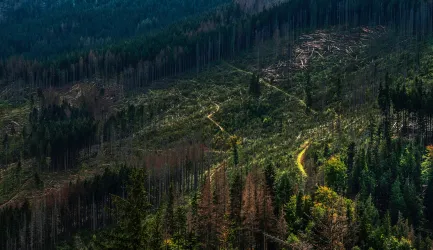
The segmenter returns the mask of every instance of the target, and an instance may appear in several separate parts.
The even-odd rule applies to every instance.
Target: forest
[[[163,1],[141,0],[49,1],[0,2],[0,75],[0,249],[298,249],[433,250],[433,2],[426,0],[301,0],[279,1],[253,0],[169,0]]]
[[[0,32],[0,58],[4,59],[16,55],[23,55],[31,59],[36,58],[56,57],[60,54],[66,54],[76,51],[84,51],[109,45],[127,38],[152,33],[164,27],[187,17],[193,16],[212,9],[229,1],[225,0],[214,0],[180,1],[128,0],[117,1],[107,0],[90,1],[76,0],[59,1],[53,0],[46,1],[28,1],[24,3],[10,3],[13,10],[9,10],[7,0],[4,4],[4,18]]]

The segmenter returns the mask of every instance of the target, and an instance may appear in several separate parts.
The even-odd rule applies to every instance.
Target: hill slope
[[[229,3],[229,0],[189,0],[185,1],[175,0],[164,1],[140,0],[115,1],[109,0],[101,1],[61,1],[54,0],[50,1],[7,1],[0,4],[0,18],[3,27],[0,32],[0,54],[3,59],[13,55],[22,54],[27,57],[34,58],[42,58],[78,50],[96,48],[108,45],[123,39],[147,34],[158,31],[168,25],[185,18],[199,15],[220,5]]]
[[[5,167],[0,173],[0,232],[0,248],[11,249],[33,248],[100,249],[248,249],[431,249],[433,210],[433,125],[433,87],[432,83],[433,53],[430,35],[431,27],[425,22],[432,13],[430,3],[417,1],[391,2],[321,1],[300,1],[287,3],[253,15],[229,7],[197,20],[190,19],[146,40],[129,40],[119,45],[55,60],[33,62],[14,58],[1,65],[0,75],[4,88],[1,96],[22,96],[20,101],[5,97],[0,104],[0,132],[2,136],[0,162]],[[358,25],[376,21],[387,25]]]

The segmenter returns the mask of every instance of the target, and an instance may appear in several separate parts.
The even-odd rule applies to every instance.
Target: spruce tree
[[[253,74],[250,80],[249,87],[249,92],[252,96],[256,98],[260,97],[261,93],[260,81],[260,77],[258,75],[254,74]]]
[[[398,217],[400,212],[404,214],[406,211],[406,206],[403,194],[401,188],[401,184],[399,178],[397,178],[397,179],[392,186],[391,191],[390,203],[389,206],[391,218],[393,222],[397,222]]]
[[[147,237],[148,233],[148,217],[151,206],[148,202],[147,193],[145,189],[145,183],[146,177],[145,170],[134,168],[131,173],[129,185],[127,187],[127,197],[126,199],[113,195],[113,201],[116,207],[115,211],[118,216],[119,221],[118,225],[107,238],[102,239],[102,243],[106,248],[125,249],[146,249],[150,243],[151,239]]]
[[[307,110],[308,111],[312,108],[313,100],[312,96],[312,92],[311,79],[310,74],[311,73],[307,72],[306,81],[305,88],[304,86],[305,96],[305,102]]]
[[[367,199],[363,202],[359,202],[359,206],[358,209],[360,221],[359,220],[360,226],[360,238],[360,242],[364,242],[368,240],[368,238],[376,228],[379,218],[379,214],[373,202],[373,198],[370,194]]]
[[[175,224],[174,217],[174,203],[173,184],[170,184],[167,200],[167,203],[164,216],[164,227],[166,231],[166,237],[170,237],[173,236],[174,232],[174,222]]]
[[[426,190],[424,198],[425,214],[426,218],[429,222],[430,223],[426,223],[429,225],[430,229],[433,229],[433,176],[431,176],[430,179],[429,183]]]

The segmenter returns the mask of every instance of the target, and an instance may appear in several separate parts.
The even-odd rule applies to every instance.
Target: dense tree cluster
[[[36,58],[51,56],[61,53],[104,46],[128,37],[152,33],[174,22],[184,18],[200,14],[222,4],[227,4],[228,0],[200,0],[196,1],[190,0],[179,0],[163,2],[151,0],[130,0],[114,1],[110,0],[88,1],[75,0],[61,1],[54,0],[42,1],[11,2],[6,2],[3,7],[5,12],[0,33],[0,57],[5,58],[13,55],[22,54],[27,57]],[[0,12],[2,7],[0,4]]]
[[[131,156],[127,167],[123,166],[109,170],[105,170],[104,174],[85,181],[80,181],[67,185],[61,189],[46,193],[30,204],[26,202],[22,204],[18,202],[0,209],[0,224],[1,230],[6,233],[0,236],[0,247],[7,249],[35,248],[52,249],[65,240],[70,240],[73,235],[81,230],[94,231],[108,226],[120,221],[119,229],[103,238],[111,240],[108,242],[93,242],[97,245],[124,245],[126,241],[133,243],[137,246],[145,243],[140,243],[141,238],[151,233],[159,237],[153,239],[153,243],[162,244],[162,235],[157,235],[163,224],[160,217],[154,212],[167,206],[171,207],[175,216],[187,216],[178,213],[183,211],[176,199],[176,203],[169,206],[166,202],[169,196],[173,203],[173,194],[177,196],[195,192],[203,180],[204,172],[208,170],[203,153],[203,145],[187,144],[165,152],[148,153],[135,158]],[[177,225],[177,228],[185,228],[187,224],[174,218],[170,223]],[[170,227],[170,234],[181,239],[177,234],[176,227]],[[151,228],[142,228],[146,223],[153,223]],[[187,230],[182,229],[182,238]],[[137,225],[137,221],[144,224]]]
[[[129,179],[129,169],[123,167],[118,172],[108,171],[90,181],[81,181],[68,185],[58,192],[44,194],[37,202],[31,204],[27,201],[21,205],[11,206],[0,209],[0,226],[2,233],[0,236],[0,247],[3,249],[52,249],[63,240],[71,237],[77,230],[87,229],[94,230],[112,224],[114,212],[106,208],[112,208],[112,202],[111,195],[118,195],[122,196],[126,195],[122,187]]]
[[[59,241],[70,238],[76,231],[84,229],[92,231],[88,244],[95,248],[156,249],[160,248],[181,249],[268,249],[292,248],[299,249],[413,249],[430,250],[433,246],[431,236],[433,221],[433,147],[428,145],[432,142],[433,90],[420,79],[397,78],[387,75],[379,81],[377,103],[380,110],[378,117],[372,117],[366,136],[349,143],[342,141],[337,146],[327,142],[305,148],[316,168],[316,186],[307,188],[302,177],[289,162],[259,162],[247,167],[240,164],[240,139],[233,135],[228,143],[231,148],[230,164],[224,161],[212,168],[205,158],[206,147],[200,142],[186,140],[182,144],[166,150],[150,152],[145,149],[127,148],[124,143],[146,125],[151,124],[158,112],[168,107],[167,103],[128,105],[116,111],[104,110],[104,89],[76,105],[67,102],[51,101],[39,91],[39,108],[34,105],[20,137],[6,133],[2,138],[1,162],[10,163],[34,157],[40,166],[56,171],[76,167],[81,153],[103,152],[116,156],[124,154],[128,157],[128,168],[122,168],[117,172],[107,172],[91,181],[78,182],[52,194],[46,194],[37,202],[4,207],[0,213],[0,245],[1,249],[53,248]],[[105,83],[114,80],[130,89],[144,87],[156,80],[195,68],[197,72],[212,61],[228,58],[260,41],[279,35],[295,35],[306,30],[332,26],[387,25],[399,33],[421,37],[432,32],[433,6],[431,2],[418,0],[404,1],[294,0],[269,9],[256,8],[251,15],[243,12],[242,6],[263,6],[263,1],[238,1],[241,5],[229,5],[198,19],[187,19],[157,33],[90,51],[71,53],[58,59],[37,61],[14,57],[0,61],[0,86],[28,86],[32,88],[58,86],[87,79],[102,79]],[[86,1],[76,1],[76,8],[96,8],[101,18],[93,28],[98,28],[110,15],[104,16],[105,6],[119,5],[121,19],[132,6],[115,1],[98,1],[96,7]],[[262,78],[252,73],[248,90],[254,101],[260,100]],[[307,112],[311,114],[314,105],[311,76],[307,72],[305,91]],[[344,98],[342,78],[337,75],[332,99],[341,102]],[[50,37],[62,34],[74,36],[67,23],[59,29],[51,27]],[[17,51],[30,51],[38,48],[18,43]],[[53,51],[75,48],[73,44],[54,46]],[[112,35],[117,38],[140,32],[126,29],[125,33]],[[26,15],[40,16],[39,10],[23,10]],[[44,186],[36,173],[33,180],[37,186]],[[128,25],[124,23],[107,27],[107,31]],[[24,20],[19,31],[32,26]],[[84,17],[72,11],[71,20]],[[46,7],[53,11],[57,10],[54,5]],[[143,4],[156,4],[151,1],[142,1]],[[343,112],[340,104],[336,112]],[[113,227],[95,231],[108,225]],[[147,20],[139,25],[150,25]]]
[[[30,155],[34,157],[43,165],[45,165],[45,160],[48,155],[51,161],[50,168],[56,170],[64,168],[74,167],[80,152],[83,148],[87,148],[89,152],[94,141],[96,130],[96,124],[93,117],[85,110],[72,107],[70,104],[64,103],[60,106],[56,105],[50,105],[39,110],[34,108],[29,117],[29,123],[30,131],[24,133],[29,133],[26,141],[30,149]]]
[[[414,34],[421,36],[431,33],[433,28],[430,21],[432,16],[432,4],[425,1],[403,1],[399,2],[385,1],[303,1],[299,0],[285,3],[252,16],[244,14],[238,5],[229,5],[200,18],[190,19],[174,24],[168,28],[154,34],[107,46],[101,49],[84,52],[70,53],[57,59],[39,62],[15,57],[0,62],[0,83],[42,87],[63,85],[67,83],[94,77],[105,79],[116,78],[118,82],[129,87],[146,86],[151,82],[162,77],[178,74],[192,68],[199,70],[208,63],[219,59],[231,57],[236,53],[250,47],[257,41],[273,37],[276,32],[281,36],[298,34],[304,30],[327,27],[333,25],[342,25],[351,26],[376,24],[387,25],[394,28],[398,32],[404,34]]]

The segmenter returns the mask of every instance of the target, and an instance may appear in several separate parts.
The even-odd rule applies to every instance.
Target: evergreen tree
[[[432,175],[428,184],[427,189],[425,193],[424,200],[425,213],[426,217],[429,222],[428,224],[430,227],[430,229],[433,229],[433,175]]]
[[[305,88],[304,86],[305,96],[305,100],[307,111],[311,109],[313,104],[312,94],[311,77],[309,72],[307,72],[306,81]]]
[[[348,181],[347,185],[348,189],[348,193],[352,194],[353,196],[355,190],[354,185],[355,182],[358,182],[358,180],[354,179],[359,177],[359,175],[355,177],[352,173],[356,171],[354,171],[355,157],[355,144],[353,141],[349,146],[347,150],[347,157],[346,161],[347,171]]]
[[[273,200],[275,195],[274,189],[275,181],[275,175],[276,175],[275,171],[275,167],[271,164],[267,164],[264,171],[265,175],[266,186],[269,191],[272,198]]]
[[[249,92],[252,96],[256,98],[260,97],[261,93],[260,78],[258,75],[253,74],[250,80],[249,87]]]
[[[373,232],[376,228],[378,224],[379,220],[379,214],[373,202],[373,200],[372,195],[368,196],[367,200],[363,202],[359,202],[358,207],[359,205],[358,210],[360,221],[359,220],[360,226],[360,242],[364,244],[368,241],[368,238]]]
[[[128,197],[124,199],[118,196],[113,196],[113,201],[116,207],[115,211],[119,219],[119,223],[118,225],[107,238],[101,239],[101,243],[105,248],[112,249],[110,248],[119,249],[147,249],[152,239],[148,237],[149,231],[149,214],[151,206],[148,202],[147,194],[145,187],[146,174],[144,169],[136,169],[136,168],[131,171],[130,182],[127,187],[128,193]]]
[[[164,217],[164,229],[166,230],[166,234],[167,234],[165,237],[169,238],[173,236],[175,228],[174,213],[174,196],[173,185],[171,184],[169,188],[166,207]]]
[[[338,101],[342,101],[342,84],[341,77],[338,77],[338,78],[335,83],[336,94],[337,100]]]
[[[401,213],[406,213],[406,206],[403,194],[401,188],[401,184],[399,179],[397,177],[397,179],[393,184],[391,190],[391,194],[389,207],[390,211],[391,218],[393,222],[397,222],[398,217],[400,212]]]
[[[422,212],[421,202],[417,194],[416,188],[415,187],[413,183],[408,180],[407,179],[404,185],[403,192],[405,203],[407,208],[407,212],[406,217],[411,219],[415,227],[418,227],[421,220]]]
[[[334,190],[338,192],[339,193],[344,193],[346,189],[347,183],[347,168],[344,163],[344,162],[341,161],[339,157],[333,156],[332,158],[327,161],[323,167],[323,169],[325,176],[325,183]]]

